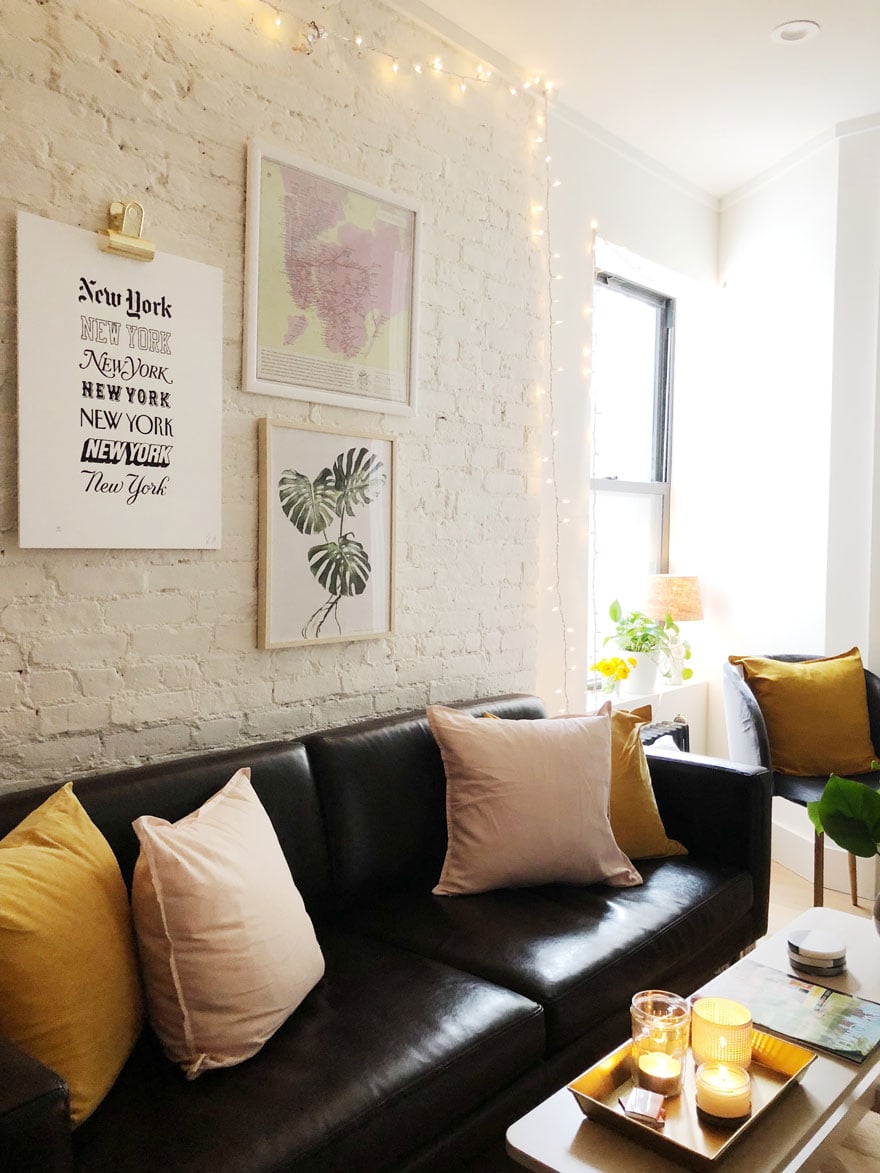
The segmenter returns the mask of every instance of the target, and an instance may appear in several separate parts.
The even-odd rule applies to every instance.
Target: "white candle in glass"
[[[734,1065],[714,1062],[701,1065],[696,1072],[696,1103],[701,1110],[710,1115],[730,1119],[747,1116],[751,1109],[751,1094],[749,1073],[741,1067]]]
[[[682,1063],[677,1057],[660,1052],[647,1052],[638,1057],[638,1086],[665,1096],[673,1096],[679,1094],[681,1086]]]

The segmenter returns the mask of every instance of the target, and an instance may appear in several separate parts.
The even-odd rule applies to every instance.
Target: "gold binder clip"
[[[109,206],[109,223],[107,228],[98,230],[100,250],[138,260],[149,261],[155,258],[155,244],[142,237],[145,215],[143,206],[135,201],[122,202],[114,201]]]

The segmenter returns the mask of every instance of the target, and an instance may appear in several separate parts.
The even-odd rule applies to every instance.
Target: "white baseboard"
[[[773,818],[771,858],[812,883],[813,871],[813,839]],[[826,839],[824,883],[826,888],[848,894],[850,890],[847,853]],[[880,887],[877,856],[873,859],[857,859],[858,892],[860,899],[873,900]]]

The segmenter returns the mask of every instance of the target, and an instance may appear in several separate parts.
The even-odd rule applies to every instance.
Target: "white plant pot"
[[[621,694],[630,696],[650,694],[656,690],[657,664],[653,656],[647,653],[640,653],[620,650],[619,655],[626,660],[633,658],[637,661],[635,667],[631,667],[629,676],[621,683]]]

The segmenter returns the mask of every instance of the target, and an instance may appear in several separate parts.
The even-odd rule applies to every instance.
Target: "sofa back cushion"
[[[382,892],[413,886],[431,889],[438,881],[447,848],[445,774],[441,757],[423,710],[312,734],[303,738],[318,789],[326,823],[334,885],[341,907],[366,903]],[[547,715],[541,702],[536,697],[513,695],[452,706],[477,716],[487,712],[509,719],[533,719]]]
[[[261,744],[213,753],[202,753],[183,758],[93,775],[74,782],[76,795],[117,856],[125,883],[130,887],[139,846],[131,823],[146,814],[175,822],[196,809],[221,788],[238,769],[250,767],[253,787],[272,822],[296,884],[312,918],[319,917],[330,905],[330,878],[323,823],[305,749],[300,741]],[[0,833],[1,837],[57,788],[53,786],[0,795]]]

